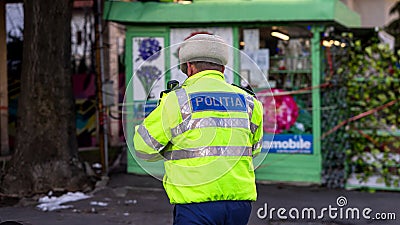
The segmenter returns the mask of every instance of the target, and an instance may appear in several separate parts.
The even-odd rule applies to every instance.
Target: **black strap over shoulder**
[[[175,80],[171,80],[169,81],[168,81],[167,85],[167,89],[160,92],[160,98],[158,102],[158,106],[160,103],[161,99],[163,96],[163,95],[171,92],[180,88],[179,83],[179,81]]]
[[[160,95],[160,97],[161,99],[164,93],[168,93],[179,88],[179,81],[175,80],[172,80],[168,81],[167,85],[167,89],[161,92]]]
[[[250,86],[246,87],[244,87],[237,85],[233,83],[230,85],[232,85],[241,89],[245,91],[252,96],[256,98],[256,95]]]

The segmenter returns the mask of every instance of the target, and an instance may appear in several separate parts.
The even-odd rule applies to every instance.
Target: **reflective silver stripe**
[[[217,128],[244,128],[248,129],[248,119],[246,118],[221,118],[210,117],[206,118],[201,118],[183,121],[183,122],[174,128],[171,129],[171,133],[173,137],[175,137],[189,130],[200,128],[214,127]]]
[[[149,160],[154,158],[157,157],[161,157],[160,153],[147,154],[136,151],[135,152],[136,156],[141,159],[145,160]]]
[[[164,157],[168,160],[176,160],[194,158],[204,157],[211,156],[252,156],[252,149],[251,147],[239,146],[206,146],[208,147],[204,147],[193,149],[178,150],[170,151],[164,153]]]
[[[250,129],[253,134],[254,134],[256,130],[257,130],[259,126],[251,122],[250,123]]]
[[[249,117],[250,122],[252,117],[254,106],[254,102],[253,97],[249,96],[247,96],[246,99],[247,105],[247,109]]]
[[[263,143],[262,138],[261,140],[257,142],[257,143],[253,145],[253,150],[255,150],[261,147],[262,147],[262,141]]]
[[[151,136],[146,128],[142,125],[140,125],[138,129],[138,132],[139,134],[142,138],[146,144],[154,149],[159,150],[161,150],[164,146]]]
[[[246,99],[247,105],[247,109],[249,117],[249,125],[248,123],[249,128],[253,134],[254,134],[258,127],[257,125],[251,122],[253,112],[254,108],[254,100],[252,96],[247,96]]]
[[[191,111],[188,97],[186,92],[183,88],[179,88],[181,89],[176,90],[176,94],[178,99],[178,102],[180,106],[182,117],[183,120],[185,120],[191,115]]]

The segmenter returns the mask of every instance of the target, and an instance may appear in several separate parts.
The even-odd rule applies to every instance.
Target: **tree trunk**
[[[8,170],[2,182],[2,192],[8,194],[16,194],[20,196],[27,196],[37,193],[44,193],[50,190],[63,190],[74,191],[79,190],[89,183],[78,157],[75,123],[75,115],[71,76],[71,32],[72,0],[24,0],[24,38],[23,61],[21,80],[21,91],[19,99],[16,144],[16,148]]]

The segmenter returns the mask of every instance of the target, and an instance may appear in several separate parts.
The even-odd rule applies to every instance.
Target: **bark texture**
[[[44,193],[50,190],[66,190],[70,191],[81,190],[89,183],[78,157],[78,149],[76,137],[74,101],[72,89],[70,55],[71,57],[71,30],[72,0],[24,0],[24,39],[23,62],[21,78],[21,93],[19,99],[16,144],[16,148],[8,170],[2,181],[2,192],[8,194],[16,194],[20,196],[27,196],[38,193]]]

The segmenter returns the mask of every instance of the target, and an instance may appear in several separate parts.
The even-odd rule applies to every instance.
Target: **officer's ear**
[[[180,69],[183,73],[187,75],[187,70],[188,68],[187,63],[184,63],[180,64]]]

